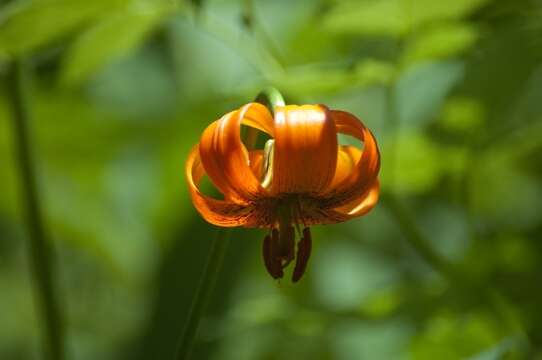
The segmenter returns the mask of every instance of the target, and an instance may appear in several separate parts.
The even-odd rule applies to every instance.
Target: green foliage
[[[498,324],[492,323],[492,319],[483,313],[475,314],[466,314],[458,317],[456,314],[442,313],[444,314],[436,314],[425,327],[419,339],[413,345],[413,357],[417,359],[432,359],[436,358],[445,359],[456,359],[467,358],[477,353],[478,349],[488,348],[499,340]]]
[[[473,209],[479,215],[499,226],[521,229],[525,227],[536,227],[541,220],[542,206],[538,200],[542,194],[536,177],[518,167],[515,159],[504,159],[498,150],[490,153],[479,162],[473,172],[471,186],[469,190],[471,192]],[[522,214],[521,219],[515,216],[518,212]],[[498,202],[501,206],[495,206]],[[493,175],[499,173],[498,177]]]
[[[431,139],[416,132],[403,132],[391,142],[382,145],[383,158],[391,160],[383,163],[382,181],[385,187],[391,188],[398,192],[407,194],[423,192],[434,187],[438,182],[442,173],[443,168],[440,153],[441,149]]]
[[[384,36],[401,37],[418,28],[434,22],[460,19],[469,15],[477,9],[490,1],[488,0],[463,0],[438,2],[430,0],[363,0],[361,1],[345,1],[334,7],[332,11],[326,16],[325,26],[332,31],[351,33],[367,36]],[[432,34],[436,36],[443,36],[440,34]]]
[[[27,53],[48,44],[53,41],[82,26],[119,5],[123,0],[108,1],[102,0],[83,2],[75,0],[34,0],[36,1],[16,2],[10,9],[5,9],[5,13],[0,24],[0,51],[14,56]]]
[[[291,70],[284,74],[280,74],[273,78],[274,83],[279,87],[294,95],[302,96],[309,91],[315,94],[327,94],[350,88],[355,88],[389,84],[395,75],[395,69],[392,64],[374,59],[367,59],[360,62],[352,69],[327,69],[315,66],[309,66],[305,68],[299,68]]]
[[[197,7],[174,0],[14,0],[0,4],[0,75],[3,85],[7,61],[23,56],[29,65],[31,145],[35,154],[39,195],[54,248],[68,335],[69,359],[171,359],[215,232],[193,209],[184,179],[184,161],[208,123],[249,101],[265,86],[276,85],[290,103],[320,103],[358,115],[376,136],[382,156],[380,203],[368,216],[341,224],[313,227],[314,249],[305,278],[295,286],[287,282],[277,283],[268,278],[261,260],[262,230],[234,229],[210,308],[200,323],[193,359],[475,359],[535,359],[542,354],[541,268],[542,194],[542,119],[541,6],[539,1],[434,0],[201,1]],[[27,229],[6,90],[0,92],[0,359],[34,359],[39,352],[41,319],[35,306],[26,251]],[[340,136],[340,142],[361,146],[349,136]],[[250,28],[239,19],[249,17]]]
[[[445,23],[433,25],[424,30],[411,41],[406,47],[403,62],[410,63],[427,59],[439,59],[459,55],[472,47],[478,38],[478,31],[471,25],[463,23]]]
[[[413,66],[403,73],[396,83],[395,93],[396,109],[398,121],[408,127],[423,126],[432,120],[439,109],[446,96],[460,79],[464,69],[460,63],[452,62],[435,62],[433,63],[420,63],[415,66]]]
[[[61,78],[62,82],[69,84],[79,83],[85,80],[106,64],[127,54],[143,42],[156,25],[160,23],[169,12],[167,8],[156,7],[147,9],[129,9],[110,14],[104,17],[81,35],[74,43],[66,56],[66,63]]]
[[[480,103],[470,98],[449,98],[443,106],[440,120],[439,122],[443,129],[456,133],[466,133],[474,131],[484,125],[486,118],[484,109]]]

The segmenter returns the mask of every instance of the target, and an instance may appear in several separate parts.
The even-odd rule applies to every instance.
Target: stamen
[[[295,266],[292,275],[292,280],[294,283],[299,281],[305,272],[311,252],[312,246],[312,239],[310,230],[306,225],[302,232],[299,224],[303,222],[301,211],[301,207],[299,198],[286,198],[277,204],[277,209],[275,227],[271,230],[271,234],[267,235],[264,240],[263,256],[267,270],[274,279],[281,279],[284,275],[284,269],[295,259]],[[301,239],[297,244],[297,255],[296,252],[296,228]]]
[[[275,228],[273,228],[272,231],[272,236],[273,242],[275,245],[279,243],[279,231]]]
[[[300,227],[300,223],[304,223],[301,212],[301,207],[299,197],[295,200],[295,206],[292,210],[293,214],[293,219],[298,235],[300,239],[303,237],[301,231]]]
[[[307,226],[302,214],[303,214],[301,206],[301,202],[298,197],[296,204],[296,211],[298,216],[297,221],[297,222],[302,223],[305,227]]]
[[[308,227],[303,230],[303,237],[298,243],[298,249],[295,266],[292,277],[292,282],[296,283],[300,280],[305,272],[311,252],[312,248],[312,239],[310,230]]]
[[[278,222],[278,227],[280,235],[279,241],[280,251],[280,261],[284,269],[295,257],[295,231],[292,225],[292,207],[290,202],[288,199],[283,202],[279,203],[277,212]]]
[[[271,243],[271,254],[273,259],[280,264],[280,236],[279,232],[277,229],[273,229],[271,235],[272,242]]]
[[[281,257],[285,262],[283,268],[287,266],[295,257],[295,231],[293,226],[289,226],[280,232],[281,240],[280,239],[281,251]]]
[[[269,274],[275,279],[282,278],[283,276],[283,271],[281,266],[280,259],[277,255],[278,255],[278,232],[274,228],[272,235],[268,235],[264,238],[263,245],[263,257],[265,266]]]
[[[271,254],[273,261],[273,265],[275,270],[276,276],[275,278],[283,278],[283,269],[281,261],[280,248],[280,235],[278,229],[273,229],[271,235]]]

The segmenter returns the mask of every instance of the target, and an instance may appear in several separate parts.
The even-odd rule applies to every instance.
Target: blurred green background
[[[340,225],[313,227],[315,247],[307,273],[299,285],[271,280],[260,259],[263,231],[234,229],[209,308],[202,319],[192,359],[542,359],[542,155],[542,1],[538,0],[275,0],[222,0],[185,2],[174,0],[0,0],[0,77],[6,86],[9,65],[14,58],[25,62],[31,141],[46,229],[54,248],[55,275],[66,332],[67,359],[172,359],[216,230],[204,222],[192,207],[183,177],[187,153],[209,122],[251,100],[264,86],[275,85],[290,103],[321,103],[356,114],[374,131],[382,152],[383,201],[367,216]],[[29,241],[9,101],[9,87],[3,86],[0,96],[0,359],[41,359],[41,326],[26,247]]]

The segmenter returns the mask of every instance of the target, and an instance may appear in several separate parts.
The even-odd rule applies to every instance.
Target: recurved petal
[[[274,122],[273,117],[267,107],[259,103],[250,103],[244,106],[248,108],[246,110],[242,122],[245,125],[255,128],[268,134],[271,136],[274,136]]]
[[[380,167],[380,156],[376,141],[371,132],[364,126],[362,122],[353,115],[349,113],[341,111],[330,111],[335,122],[338,132],[355,137],[364,143],[364,148],[359,159],[349,175],[339,182],[323,196],[327,198],[328,204],[328,208],[336,208],[350,203],[370,190],[377,178]]]
[[[379,182],[377,179],[370,187],[367,192],[353,199],[348,203],[339,207],[334,208],[330,208],[326,206],[325,202],[317,204],[313,204],[303,207],[303,213],[301,221],[304,225],[332,224],[347,221],[366,214],[376,205],[379,197],[380,187]]]
[[[337,133],[334,121],[326,107],[321,105],[310,105],[296,106],[293,105],[275,108],[273,179],[271,189],[274,194],[287,193],[307,193],[320,194],[329,186],[333,179],[336,167],[338,147],[337,142]]]
[[[253,227],[258,227],[260,218],[266,215],[260,213],[253,204],[239,204],[231,201],[214,199],[201,193],[198,187],[199,182],[204,174],[203,168],[197,146],[192,149],[186,164],[185,173],[192,201],[197,210],[205,220],[214,225],[225,227],[234,227],[238,226]]]
[[[367,193],[361,195],[353,200],[347,204],[331,210],[329,211],[335,212],[345,217],[343,221],[353,218],[361,216],[367,214],[375,206],[378,201],[380,192],[380,184],[377,178],[373,183],[369,189]]]
[[[340,146],[338,153],[337,164],[335,174],[332,182],[329,188],[333,189],[350,175],[361,157],[362,151],[354,146]]]
[[[254,126],[265,131],[273,132],[270,114],[262,109],[260,104],[252,103],[244,106],[239,110],[227,114],[210,125],[203,133],[199,146],[199,151],[204,168],[214,185],[225,195],[226,199],[239,203],[247,203],[259,197],[266,192],[251,169],[248,153],[240,138],[240,126],[245,120],[249,126]]]
[[[249,152],[249,154],[250,168],[258,180],[261,182],[262,179],[264,175],[264,152],[261,150],[253,150]]]

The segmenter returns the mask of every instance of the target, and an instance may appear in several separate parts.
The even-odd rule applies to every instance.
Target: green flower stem
[[[7,96],[13,124],[14,140],[20,171],[22,198],[26,217],[28,236],[28,254],[30,261],[35,293],[39,306],[39,310],[43,323],[43,329],[44,355],[50,359],[59,360],[64,359],[63,327],[59,308],[54,273],[54,263],[51,245],[45,230],[37,185],[33,155],[28,126],[30,116],[26,96],[24,73],[25,69],[21,61],[17,60],[10,65],[7,78]]]
[[[285,102],[282,95],[276,88],[272,87],[268,87],[259,93],[255,99],[255,101],[264,105],[268,107],[272,114],[274,114],[274,110],[276,106],[285,106]],[[244,143],[248,150],[254,149],[258,139],[259,134],[259,130],[251,127],[247,130]]]
[[[222,228],[218,230],[217,236],[213,242],[210,254],[201,279],[193,299],[185,329],[180,339],[176,358],[180,360],[189,359],[201,317],[208,303],[211,294],[215,286],[216,281],[224,260],[224,256],[226,251],[230,232],[229,229]]]
[[[218,274],[222,266],[228,242],[228,238],[230,233],[229,229],[222,228],[218,230],[217,236],[212,245],[211,251],[200,282],[195,293],[184,331],[179,340],[176,359],[180,360],[189,359],[201,317],[203,314],[208,303],[210,296],[214,289]],[[269,106],[272,112],[275,106],[284,106],[284,99],[278,90],[270,87],[261,92],[257,97],[255,101]],[[246,136],[252,143],[249,148],[255,145],[257,137],[249,132]]]
[[[259,93],[254,101],[267,106],[274,115],[274,110],[276,106],[285,106],[285,101],[282,95],[276,88],[272,87],[268,87]]]

